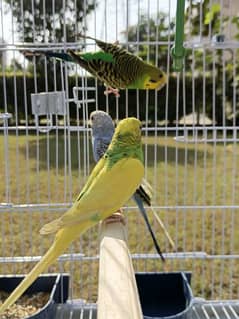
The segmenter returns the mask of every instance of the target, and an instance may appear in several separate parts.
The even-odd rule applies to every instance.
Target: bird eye
[[[91,116],[91,120],[94,121],[94,116]]]
[[[159,75],[159,78],[162,78],[163,76],[163,74],[161,72]]]

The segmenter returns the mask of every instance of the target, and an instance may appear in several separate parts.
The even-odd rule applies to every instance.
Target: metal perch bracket
[[[63,91],[57,91],[53,92],[44,92],[31,94],[32,113],[34,114],[35,118],[35,123],[37,127],[38,127],[40,132],[46,133],[50,131],[53,127],[52,116],[54,114],[61,115],[65,115],[66,113],[65,92]],[[43,127],[39,127],[39,116],[41,116],[42,115],[46,115],[47,121],[47,126]]]
[[[87,104],[90,103],[95,102],[95,99],[85,99],[83,93],[83,97],[80,101],[78,98],[78,92],[80,91],[84,92],[85,88],[77,87],[73,87],[73,98],[66,99],[65,91],[42,92],[38,93],[32,93],[31,96],[32,113],[35,117],[35,123],[39,131],[43,133],[46,133],[53,129],[53,115],[60,115],[64,116],[67,115],[67,103],[74,102],[79,109],[83,106],[83,126],[85,126],[86,116],[85,117],[86,112],[85,109]],[[44,116],[42,115],[46,116],[47,124],[46,126],[39,126],[39,116]]]

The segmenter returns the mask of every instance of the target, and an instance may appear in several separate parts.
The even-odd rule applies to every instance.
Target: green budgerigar
[[[63,52],[43,51],[28,52],[27,55],[44,55],[48,57],[54,57],[62,60],[79,64],[83,68],[105,84],[107,87],[105,94],[113,93],[115,96],[119,96],[119,89],[154,89],[159,90],[167,83],[167,76],[161,69],[143,61],[143,60],[129,52],[123,48],[119,47],[117,42],[112,44],[87,36],[79,35],[82,37],[94,40],[101,50],[96,52],[76,52],[70,49],[67,50],[67,53]]]

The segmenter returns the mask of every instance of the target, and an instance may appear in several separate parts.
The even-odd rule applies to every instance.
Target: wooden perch
[[[98,293],[98,314],[97,319],[142,319],[143,317],[140,304],[131,257],[126,242],[126,228],[121,221],[117,220],[109,222],[106,221],[101,224],[100,247],[99,278]]]

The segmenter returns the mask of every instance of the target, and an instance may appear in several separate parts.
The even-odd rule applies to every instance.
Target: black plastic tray
[[[136,273],[135,275],[143,314],[145,319],[167,318],[174,319],[183,319],[187,318],[193,301],[193,296],[190,285],[191,273],[175,272],[168,273]]]
[[[69,283],[69,274],[61,273],[63,274],[46,274],[40,275],[32,285],[28,288],[24,294],[28,294],[29,295],[40,292],[46,292],[50,293],[49,299],[45,306],[39,310],[34,314],[30,316],[21,319],[38,319],[55,318],[56,308],[56,303],[65,303],[68,297]],[[18,285],[23,279],[26,275],[0,275],[0,290],[8,292],[12,292]]]

